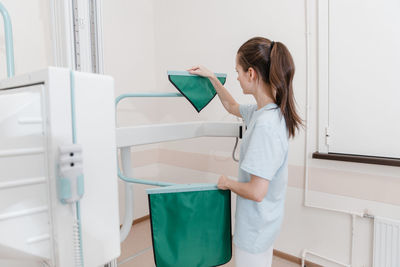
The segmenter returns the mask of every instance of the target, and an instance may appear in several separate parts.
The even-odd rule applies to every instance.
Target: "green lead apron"
[[[208,78],[202,77],[197,75],[193,75],[186,71],[168,71],[167,73],[170,81],[181,94],[192,104],[195,109],[199,112],[216,96],[216,92],[212,84]],[[215,73],[216,76],[223,85],[226,81],[226,74],[219,73]]]
[[[231,228],[231,198],[229,190],[219,190],[216,185],[206,184],[191,184],[189,185],[180,185],[151,189],[147,189],[150,213],[154,259],[157,267],[206,267],[222,265],[230,261],[232,255]]]

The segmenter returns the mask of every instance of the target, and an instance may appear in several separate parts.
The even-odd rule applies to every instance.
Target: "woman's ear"
[[[250,67],[248,70],[248,75],[250,76],[248,76],[250,81],[257,80],[257,73],[254,68]]]

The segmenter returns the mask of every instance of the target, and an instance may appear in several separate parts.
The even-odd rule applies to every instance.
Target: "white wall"
[[[115,80],[115,96],[122,94],[132,92],[147,92],[156,90],[155,61],[155,40],[153,28],[154,26],[154,12],[153,1],[103,1],[103,27],[104,49],[104,73],[113,76]],[[119,121],[120,125],[128,125],[132,121],[137,122],[154,121],[153,111],[155,109],[142,99],[128,99],[121,102],[120,106],[119,114],[123,114]]]

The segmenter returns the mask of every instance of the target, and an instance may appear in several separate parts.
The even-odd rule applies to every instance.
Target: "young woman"
[[[206,77],[211,81],[223,105],[228,112],[244,119],[247,128],[241,144],[238,177],[238,181],[230,179],[223,175],[219,178],[218,185],[220,189],[233,191],[237,194],[235,227],[234,236],[236,266],[241,267],[270,267],[272,262],[273,244],[279,232],[283,218],[288,172],[288,139],[295,136],[296,130],[302,125],[302,121],[296,111],[292,83],[295,69],[292,57],[285,45],[279,42],[273,42],[263,37],[256,37],[247,41],[239,48],[236,58],[236,69],[239,82],[244,94],[250,94],[255,98],[256,104],[252,105],[239,105],[214,75],[211,71],[202,66],[195,66],[189,69],[190,73]]]

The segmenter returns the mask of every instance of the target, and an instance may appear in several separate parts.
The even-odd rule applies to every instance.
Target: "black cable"
[[[240,160],[236,159],[235,154],[237,147],[239,138],[237,136],[236,139],[234,147],[232,154],[232,157],[235,162],[240,162],[238,161]]]

